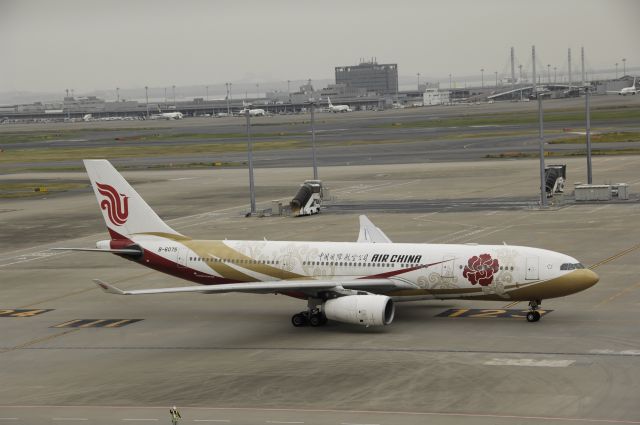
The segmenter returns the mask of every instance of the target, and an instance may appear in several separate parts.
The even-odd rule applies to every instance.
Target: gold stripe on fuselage
[[[256,277],[246,274],[226,263],[211,261],[213,258],[217,258],[227,260],[231,260],[231,263],[242,268],[271,277],[275,279],[312,279],[310,277],[286,271],[272,265],[262,263],[262,261],[243,254],[228,246],[222,241],[189,240],[182,243],[201,257],[206,259],[207,265],[223,277],[241,281],[255,281]]]

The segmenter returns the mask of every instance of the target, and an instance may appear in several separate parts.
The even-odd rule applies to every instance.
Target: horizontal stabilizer
[[[119,295],[125,295],[127,294],[123,291],[105,282],[98,279],[94,279],[93,281],[106,292],[109,293]]]
[[[142,254],[142,250],[130,249],[109,249],[87,248],[51,248],[51,250],[71,251],[92,252],[98,252],[118,254],[130,254],[137,255]]]
[[[291,280],[267,282],[252,282],[212,285],[204,285],[166,288],[131,290],[122,290],[98,279],[92,280],[106,292],[119,295],[144,295],[170,293],[187,293],[191,292],[210,293],[240,292],[257,293],[280,293],[301,291],[305,292],[310,291],[314,292],[347,289],[359,289],[364,290],[371,289],[382,290],[405,289],[415,289],[413,285],[403,282],[399,282],[388,279],[368,279],[341,281]]]

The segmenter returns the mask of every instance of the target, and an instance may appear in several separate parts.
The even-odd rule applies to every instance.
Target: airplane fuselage
[[[371,244],[344,242],[234,241],[195,240],[151,235],[141,235],[129,239],[128,245],[134,244],[142,248],[143,254],[131,259],[153,269],[191,281],[208,285],[261,281],[333,279],[387,279],[408,284],[406,289],[395,289],[385,293],[397,300],[471,298],[489,300],[519,300],[544,299],[568,295],[586,289],[597,282],[596,275],[570,256],[544,249],[504,245],[379,243]],[[113,241],[105,241],[98,244],[110,243],[114,249]],[[125,241],[118,241],[120,249]]]

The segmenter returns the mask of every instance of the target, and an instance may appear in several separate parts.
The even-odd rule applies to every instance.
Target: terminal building
[[[372,58],[371,61],[361,61],[360,64],[353,66],[341,66],[335,68],[335,81],[336,85],[343,85],[349,88],[356,89],[361,89],[383,95],[386,94],[395,94],[398,90],[398,69],[397,64],[379,64]]]

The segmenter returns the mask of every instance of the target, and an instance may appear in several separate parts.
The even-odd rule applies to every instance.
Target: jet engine
[[[376,326],[389,325],[393,320],[395,312],[395,307],[390,297],[379,295],[351,295],[328,300],[324,303],[323,310],[325,315],[328,319],[346,323],[368,326]]]

